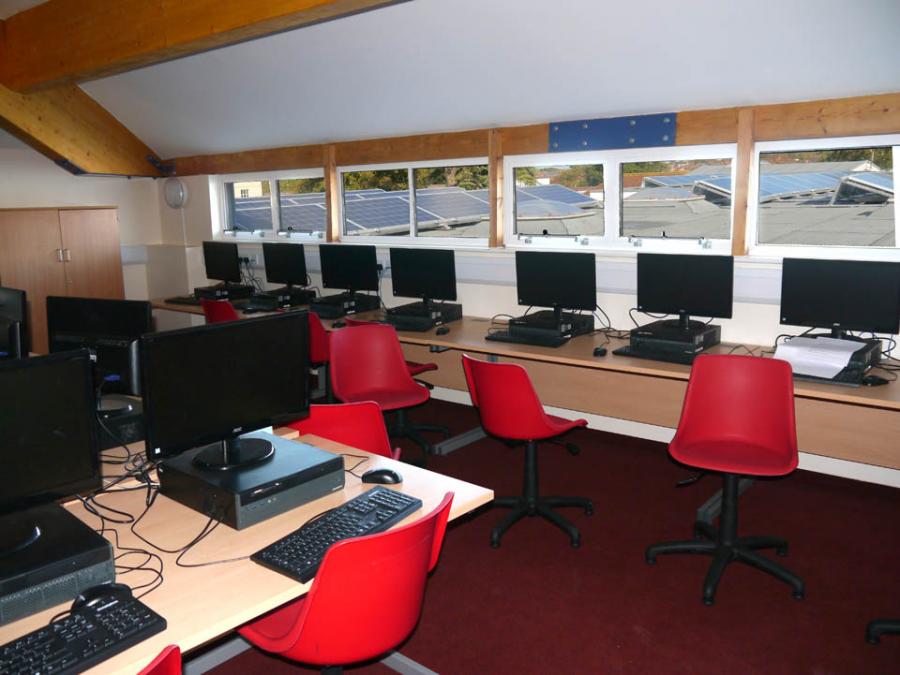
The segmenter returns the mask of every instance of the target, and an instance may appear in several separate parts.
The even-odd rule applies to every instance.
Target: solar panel
[[[699,198],[689,187],[646,187],[636,191],[625,198],[627,200],[682,200],[695,198]]]
[[[417,206],[425,209],[443,219],[463,219],[476,220],[489,214],[488,203],[475,198],[463,191],[446,191],[421,194],[425,191],[419,190],[417,194]]]
[[[728,173],[716,174],[692,174],[676,175],[654,176],[644,176],[643,181],[644,185],[648,187],[691,187],[695,182],[708,180],[713,178],[730,177],[730,170]]]
[[[347,202],[344,206],[344,216],[347,224],[360,230],[379,230],[387,228],[398,229],[409,227],[409,202],[399,196],[386,197]],[[417,214],[419,222],[433,222],[437,220],[435,216],[419,208]]]
[[[281,226],[283,230],[289,230],[300,232],[315,232],[324,231],[326,223],[326,212],[324,205],[316,204],[283,206],[281,213]]]
[[[517,206],[517,217],[522,218],[557,218],[578,217],[587,216],[593,212],[566,203],[547,200],[538,200],[536,199]]]
[[[516,190],[540,199],[564,203],[568,204],[590,206],[596,203],[594,200],[565,186],[556,184],[548,184],[519,188]]]
[[[489,190],[485,189],[479,189],[475,190],[471,190],[467,191],[468,195],[477,199],[484,201],[485,203],[489,203]]]
[[[446,187],[440,187],[418,188],[416,189],[417,195],[450,193],[455,192],[457,193],[466,191],[457,186],[448,186]]]
[[[351,195],[364,196],[384,194],[386,193],[386,191],[377,187],[376,189],[367,189],[351,190],[343,192],[346,195]]]
[[[851,174],[845,178],[846,181],[856,183],[862,185],[874,187],[889,191],[893,194],[894,188],[893,177],[890,172],[860,172]]]

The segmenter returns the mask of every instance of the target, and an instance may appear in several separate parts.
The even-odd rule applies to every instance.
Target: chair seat
[[[239,628],[238,632],[243,636],[257,643],[262,640],[269,641],[277,641],[288,635],[297,622],[303,611],[308,596],[304,596],[272,611],[262,617],[254,619],[252,623]]]
[[[425,402],[429,399],[429,391],[423,386],[416,384],[414,389],[394,390],[370,389],[355,391],[352,400],[344,400],[348,403],[359,401],[375,401],[384,410],[388,411],[415,406]]]
[[[777,450],[756,444],[738,441],[716,441],[696,442],[682,446],[670,445],[670,452],[673,458],[684,464],[708,470],[745,475],[766,476],[775,476],[786,475],[797,467],[797,455],[786,448]]]
[[[433,363],[421,363],[409,361],[405,361],[410,375],[414,377],[422,373],[437,370],[438,368],[437,364]]]
[[[546,415],[549,426],[553,429],[552,433],[547,438],[565,433],[577,427],[587,427],[587,420],[581,418],[574,420],[570,420],[548,414]]]

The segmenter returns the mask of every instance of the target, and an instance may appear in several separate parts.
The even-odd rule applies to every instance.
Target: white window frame
[[[286,170],[275,172],[236,174],[223,174],[217,177],[216,186],[220,217],[218,230],[214,234],[214,239],[222,239],[244,241],[272,241],[295,240],[303,242],[319,242],[325,240],[325,231],[318,233],[305,233],[299,232],[281,233],[280,207],[277,203],[279,192],[276,181],[288,179],[297,179],[324,178],[324,168],[311,168],[309,169]],[[272,212],[273,226],[271,230],[256,230],[249,232],[228,230],[229,207],[227,194],[226,183],[244,182],[245,181],[268,181],[270,186],[270,196]]]
[[[599,151],[585,151],[505,156],[504,161],[504,227],[507,233],[506,246],[512,248],[523,248],[588,250],[616,254],[635,254],[642,251],[654,251],[721,255],[732,251],[733,220],[734,211],[732,206],[729,222],[730,235],[728,239],[707,240],[705,245],[694,239],[635,238],[621,235],[622,193],[621,164],[633,162],[731,159],[731,178],[734,185],[736,166],[737,144],[686,145]],[[515,169],[521,167],[571,165],[602,164],[604,173],[604,235],[568,237],[564,236],[517,235],[515,231]]]
[[[489,237],[430,237],[417,235],[415,218],[411,218],[410,235],[384,235],[380,236],[355,235],[347,236],[345,231],[344,208],[344,174],[353,172],[406,169],[411,172],[410,179],[411,189],[415,189],[413,182],[414,170],[424,168],[481,165],[489,165],[488,157],[470,157],[454,159],[440,159],[423,161],[343,166],[337,168],[337,175],[340,188],[339,217],[341,226],[340,240],[345,243],[369,244],[383,247],[402,246],[426,246],[430,248],[479,249],[488,247]]]
[[[900,260],[900,206],[896,197],[896,189],[900,156],[900,134],[758,142],[755,145],[750,170],[748,197],[747,230],[748,253],[750,257],[770,259],[797,258],[811,258],[894,261]],[[759,227],[759,167],[761,154],[775,152],[800,152],[878,146],[892,146],[893,172],[895,191],[894,207],[895,247],[855,247],[805,244],[789,245],[761,244],[757,243]]]

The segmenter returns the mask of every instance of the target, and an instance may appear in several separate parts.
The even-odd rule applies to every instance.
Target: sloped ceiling
[[[0,0],[0,20],[3,20],[13,15],[30,8],[39,4],[43,4],[44,0]]]
[[[634,3],[587,0],[418,0],[86,83],[83,88],[163,157],[559,120],[817,99],[900,91],[900,3],[895,0],[823,0],[738,2],[646,0]]]

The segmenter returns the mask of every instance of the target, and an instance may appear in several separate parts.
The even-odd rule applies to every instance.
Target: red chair
[[[421,363],[406,360],[405,362],[411,376],[415,378],[416,376],[426,372],[438,370],[438,366],[434,363]],[[355,319],[347,317],[344,321],[346,327],[354,327],[372,324],[377,322]],[[433,389],[433,385],[427,382],[416,380],[421,384],[429,389]]]
[[[138,673],[138,675],[181,675],[182,671],[182,659],[180,650],[177,645],[172,645],[167,647],[147,666]]]
[[[392,449],[380,407],[373,401],[327,405],[311,405],[309,418],[287,425],[303,434],[312,434],[373,453],[394,459],[400,459],[400,448]]]
[[[589,516],[594,512],[590,499],[579,497],[540,496],[538,486],[537,447],[539,441],[550,439],[587,424],[583,418],[572,421],[546,414],[525,369],[516,364],[485,362],[463,355],[462,360],[468,387],[474,406],[478,409],[483,427],[487,433],[505,439],[525,442],[525,474],[523,496],[494,498],[493,505],[510,507],[514,510],[491,531],[491,546],[498,547],[504,532],[523,517],[541,516],[569,534],[572,547],[580,546],[580,533],[576,527],[553,510],[553,507],[582,507]]]
[[[679,553],[700,553],[714,556],[703,586],[703,602],[712,605],[720,578],[729,562],[739,561],[766,572],[791,585],[795,599],[803,599],[804,583],[795,575],[770,559],[756,553],[756,549],[775,548],[778,555],[787,555],[787,542],[783,539],[765,536],[737,537],[738,482],[741,476],[784,476],[796,468],[798,461],[791,366],[785,361],[738,355],[701,355],[694,361],[681,416],[675,436],[669,447],[671,457],[683,464],[723,474],[722,512],[718,531],[704,521],[695,522],[695,535],[707,538],[654,544],[646,549],[646,561],[653,565],[658,554]]]
[[[211,300],[203,298],[200,301],[207,323],[217,323],[238,320],[240,317],[229,300]]]
[[[408,372],[394,327],[382,324],[356,326],[351,330],[339,330],[331,332],[330,343],[330,363],[331,383],[335,397],[344,402],[375,401],[384,412],[396,412],[395,424],[389,427],[388,432],[391,437],[407,437],[421,446],[426,453],[432,453],[432,446],[418,433],[423,431],[444,433],[449,438],[449,431],[445,426],[412,424],[407,419],[407,409],[425,403],[430,397],[428,389],[414,381]]]
[[[440,505],[427,516],[411,524],[382,533],[340,541],[327,550],[308,594],[240,628],[238,633],[257,647],[291,660],[323,667],[321,672],[340,673],[341,666],[375,658],[395,648],[410,635],[419,619],[427,575],[435,566],[439,556],[453,495],[448,492]]]
[[[330,360],[330,332],[326,330],[319,316],[311,310],[308,314],[309,328],[309,359],[311,368],[316,368],[320,379],[319,386],[324,390],[326,399],[329,403],[333,403],[333,395],[330,383],[328,364]]]

